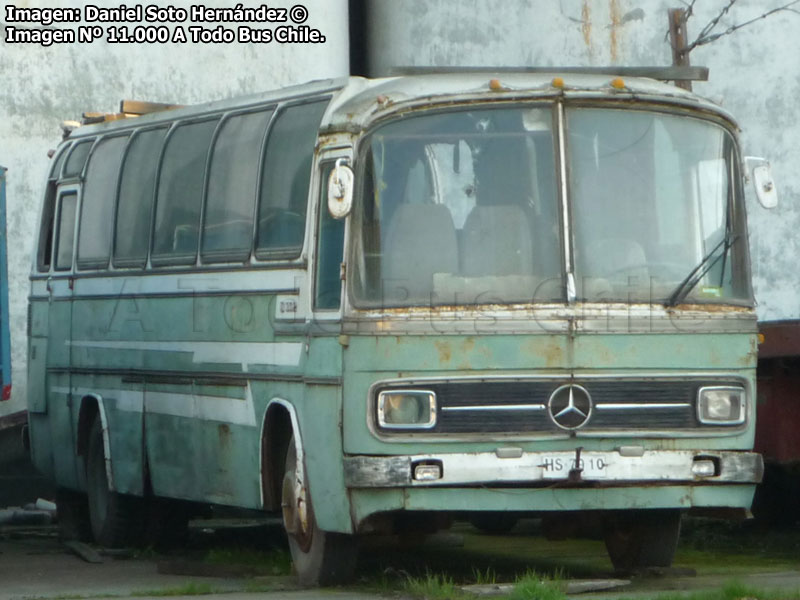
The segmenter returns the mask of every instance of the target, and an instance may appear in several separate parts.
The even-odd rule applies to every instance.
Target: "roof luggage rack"
[[[99,123],[143,115],[176,108],[181,108],[183,105],[130,100],[122,100],[120,103],[120,109],[118,113],[86,112],[82,115],[81,125],[86,125]]]
[[[456,66],[451,67],[433,66],[398,66],[390,69],[390,75],[411,75],[461,73],[539,73],[592,74],[609,75],[627,77],[643,77],[666,81],[708,81],[709,68],[698,66],[617,66],[595,67],[532,67],[528,67]]]

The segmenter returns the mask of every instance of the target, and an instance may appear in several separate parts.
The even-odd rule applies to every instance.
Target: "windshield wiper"
[[[728,254],[728,252],[738,237],[738,235],[731,235],[729,228],[724,238],[705,255],[697,265],[678,285],[664,304],[665,307],[672,307],[682,302],[685,298],[696,286],[700,281],[717,262]],[[723,248],[722,253],[716,254],[720,248]]]

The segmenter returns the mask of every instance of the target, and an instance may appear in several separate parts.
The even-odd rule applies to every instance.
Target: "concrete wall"
[[[346,75],[349,71],[347,0],[303,0],[310,16],[305,24],[319,30],[327,37],[325,43],[315,44],[114,44],[98,41],[91,43],[42,46],[5,43],[5,35],[0,36],[0,164],[8,168],[8,209],[9,265],[13,384],[12,401],[0,404],[0,417],[24,409],[26,374],[26,312],[31,254],[44,181],[49,164],[47,152],[61,140],[60,121],[79,118],[84,111],[117,112],[121,98],[186,104],[225,98],[313,80]],[[82,7],[87,3],[64,0],[19,0],[5,3],[27,8]],[[160,4],[187,8],[198,1],[172,0]],[[234,7],[236,2],[206,0],[205,6]],[[290,8],[295,2],[281,0],[267,5]],[[96,3],[104,7],[120,6],[121,1]],[[0,31],[8,24],[5,13],[0,14]],[[259,6],[262,2],[245,1],[244,6]],[[130,23],[131,28],[141,23]]]
[[[543,66],[670,65],[671,51],[666,35],[668,27],[667,10],[687,4],[673,0],[411,0],[402,2],[369,1],[369,68],[372,75],[386,74],[391,66],[464,65]],[[800,318],[800,270],[796,267],[800,253],[800,160],[800,14],[783,11],[691,52],[691,63],[710,67],[710,82],[694,84],[694,91],[720,103],[736,116],[741,126],[745,154],[769,157],[776,177],[781,205],[773,211],[765,211],[753,201],[749,201],[750,238],[759,315],[761,319]],[[785,0],[760,0],[738,3],[720,23],[718,31],[759,16],[770,9],[785,4]],[[696,13],[688,23],[690,41],[729,2],[725,0],[704,0],[695,4]]]

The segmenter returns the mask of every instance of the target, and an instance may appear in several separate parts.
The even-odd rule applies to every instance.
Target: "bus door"
[[[72,361],[72,334],[73,258],[76,238],[79,191],[79,185],[68,185],[57,188],[53,234],[52,270],[45,286],[48,297],[47,338],[37,338],[37,352],[45,356],[44,374],[46,405],[44,409],[51,423],[52,444],[54,448],[73,448],[77,434],[75,426],[80,398],[73,393],[71,377]],[[80,479],[76,453],[64,452],[53,452],[55,474],[59,481],[78,488]]]

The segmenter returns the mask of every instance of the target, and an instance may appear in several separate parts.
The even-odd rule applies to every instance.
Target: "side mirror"
[[[348,215],[352,207],[354,180],[354,175],[352,169],[348,166],[344,164],[344,158],[339,158],[330,174],[328,181],[328,193],[327,197],[328,205],[328,209],[332,217],[336,219],[342,219]]]
[[[765,159],[757,157],[745,157],[745,166],[748,180],[752,180],[757,198],[762,207],[769,209],[776,207],[778,203],[777,190],[772,176],[769,162]]]

